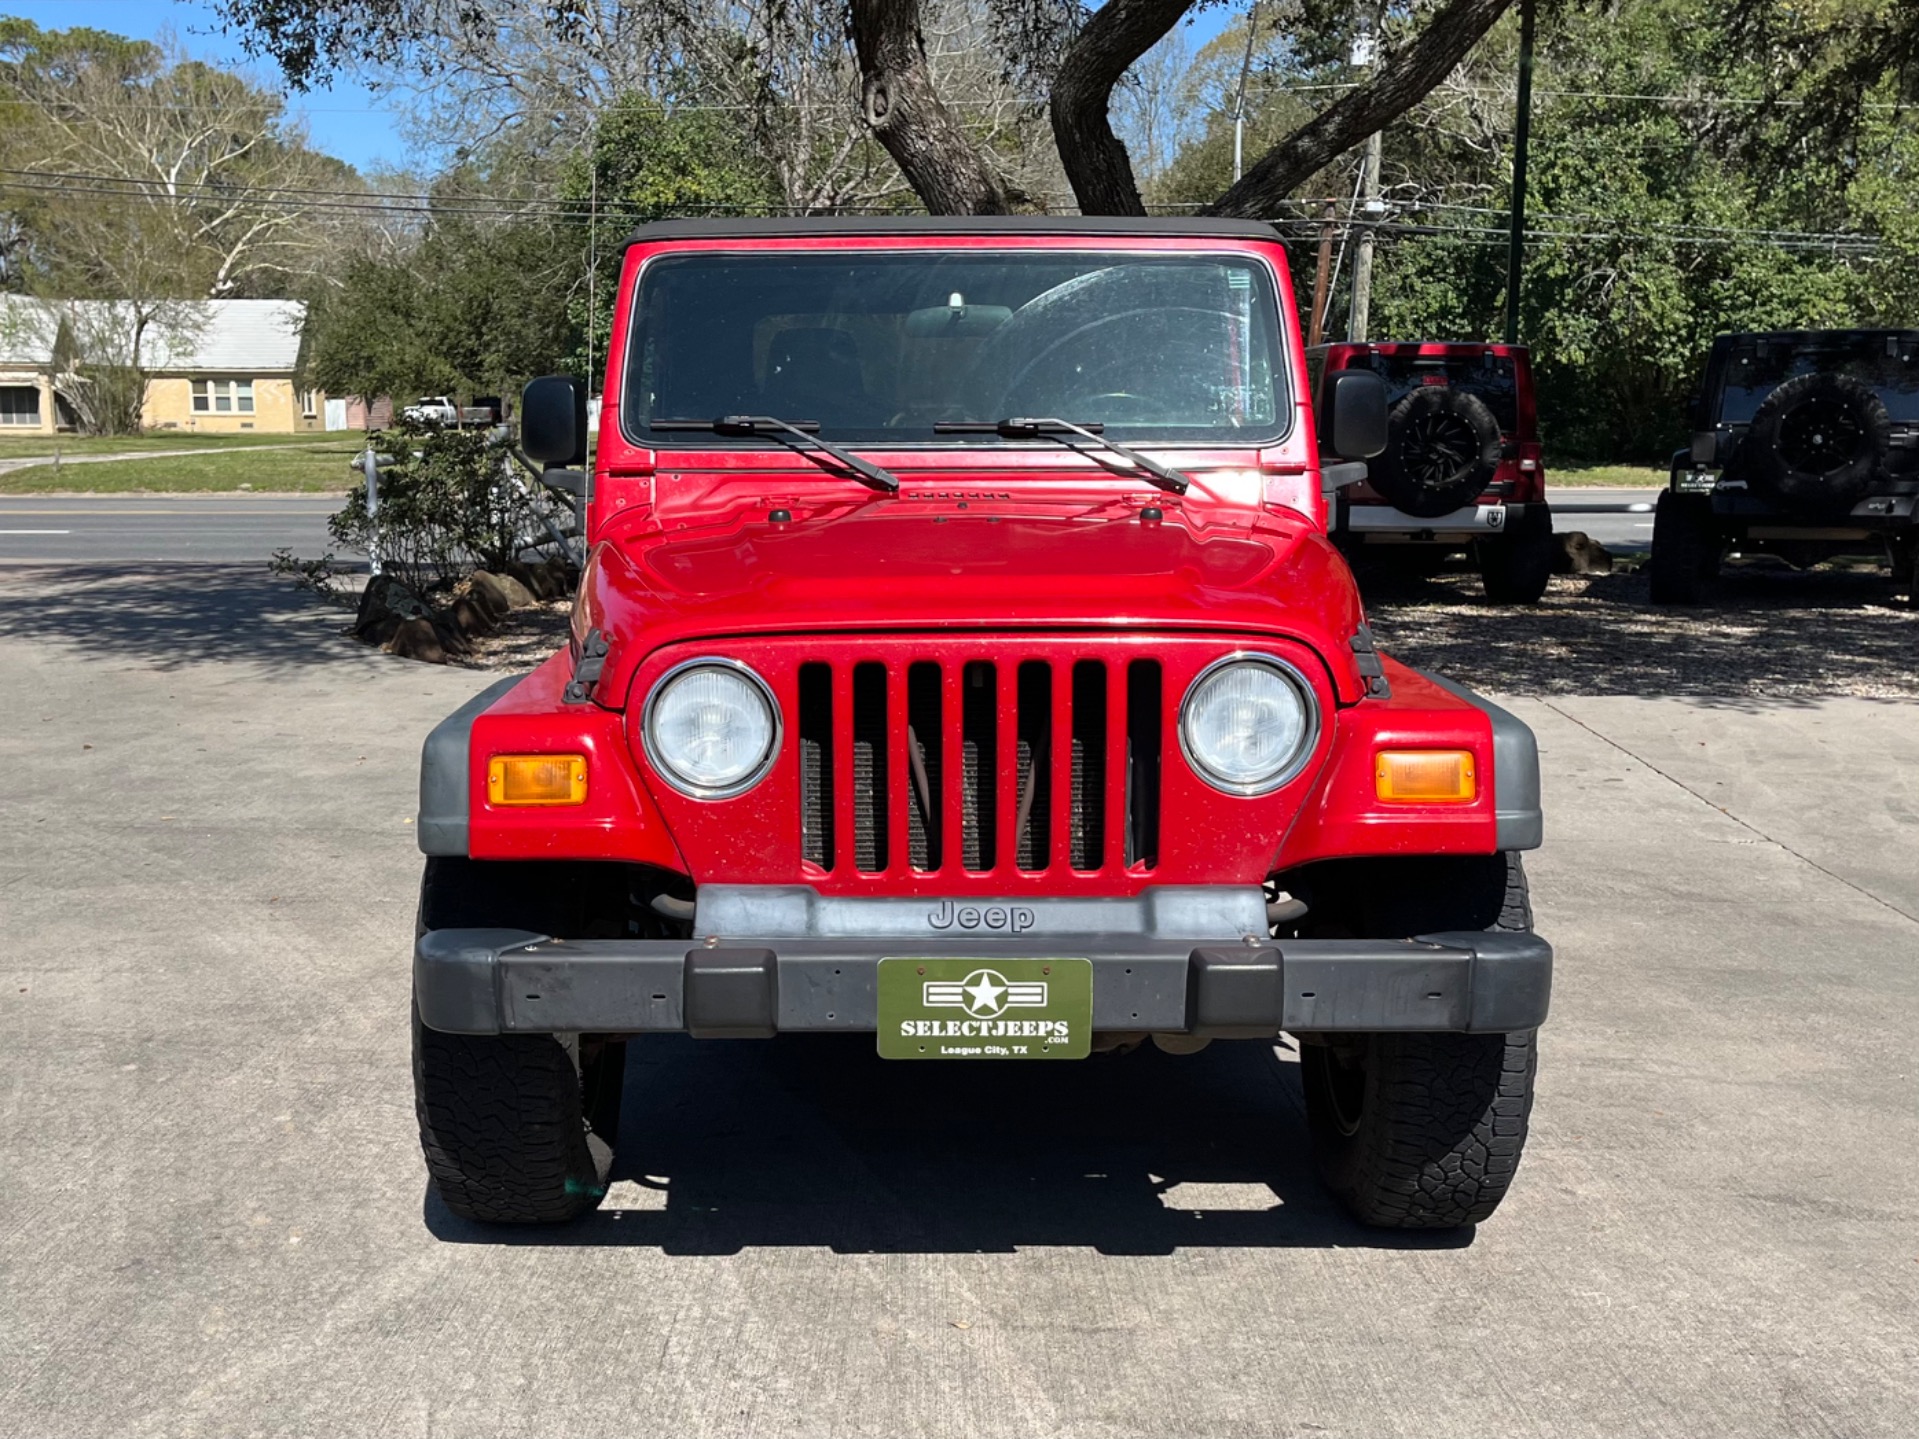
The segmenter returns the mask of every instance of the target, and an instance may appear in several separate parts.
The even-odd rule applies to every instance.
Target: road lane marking
[[[64,529],[0,529],[0,535],[70,535],[72,531]]]

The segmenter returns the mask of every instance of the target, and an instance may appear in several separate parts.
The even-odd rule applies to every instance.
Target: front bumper
[[[421,935],[414,952],[414,986],[421,1019],[431,1029],[464,1034],[689,1032],[702,1037],[760,1037],[782,1032],[873,1032],[876,1026],[876,965],[881,957],[996,959],[1084,956],[1092,961],[1094,1031],[1183,1033],[1199,1037],[1270,1037],[1280,1032],[1391,1031],[1504,1032],[1536,1028],[1547,1014],[1553,953],[1546,941],[1530,933],[1450,932],[1399,940],[1176,940],[1156,934],[1081,933],[986,939],[927,939],[904,942],[897,936],[710,937],[692,940],[561,940],[514,929],[442,929]]]

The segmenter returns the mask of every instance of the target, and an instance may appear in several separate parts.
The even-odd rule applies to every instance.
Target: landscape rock
[[[440,636],[431,621],[422,616],[401,621],[383,647],[385,651],[400,657],[436,664],[446,664],[448,657]]]
[[[375,634],[390,636],[397,622],[424,617],[427,613],[427,608],[414,592],[392,575],[374,575],[361,594],[353,632],[361,638],[373,643],[384,643],[384,638],[376,639]]]
[[[451,621],[463,635],[470,637],[492,633],[497,627],[496,621],[472,597],[463,595],[456,598],[448,611]]]
[[[505,618],[513,608],[513,603],[500,577],[483,570],[475,570],[468,579],[468,593],[484,609],[488,616],[496,622]]]
[[[1554,574],[1582,574],[1611,573],[1614,566],[1612,553],[1582,531],[1559,532],[1555,537],[1558,547],[1553,569]]]
[[[517,610],[535,607],[539,602],[536,592],[519,578],[510,573],[506,575],[495,577],[506,594],[513,609]]]
[[[505,577],[517,584],[526,592],[528,606],[550,597],[541,567],[514,560],[505,567]]]

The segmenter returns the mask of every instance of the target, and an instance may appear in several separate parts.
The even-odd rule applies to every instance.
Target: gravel
[[[1523,695],[1666,695],[1725,701],[1805,701],[1821,697],[1912,698],[1919,694],[1919,612],[1899,600],[1883,570],[1827,568],[1798,572],[1758,565],[1728,568],[1712,604],[1683,608],[1654,607],[1643,570],[1557,578],[1537,608],[1501,608],[1485,602],[1474,573],[1449,570],[1430,577],[1371,575],[1363,582],[1369,618],[1382,649],[1403,662],[1441,672],[1471,687]]]

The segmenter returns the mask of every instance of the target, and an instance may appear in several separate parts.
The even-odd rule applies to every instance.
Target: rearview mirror
[[[1321,442],[1341,459],[1355,461],[1369,460],[1383,453],[1388,445],[1388,411],[1386,385],[1380,376],[1364,370],[1342,370],[1331,375],[1326,407],[1331,415]]]
[[[584,466],[587,454],[587,425],[586,396],[580,384],[569,376],[552,375],[531,380],[524,388],[521,405],[521,448],[529,458],[543,465]]]

